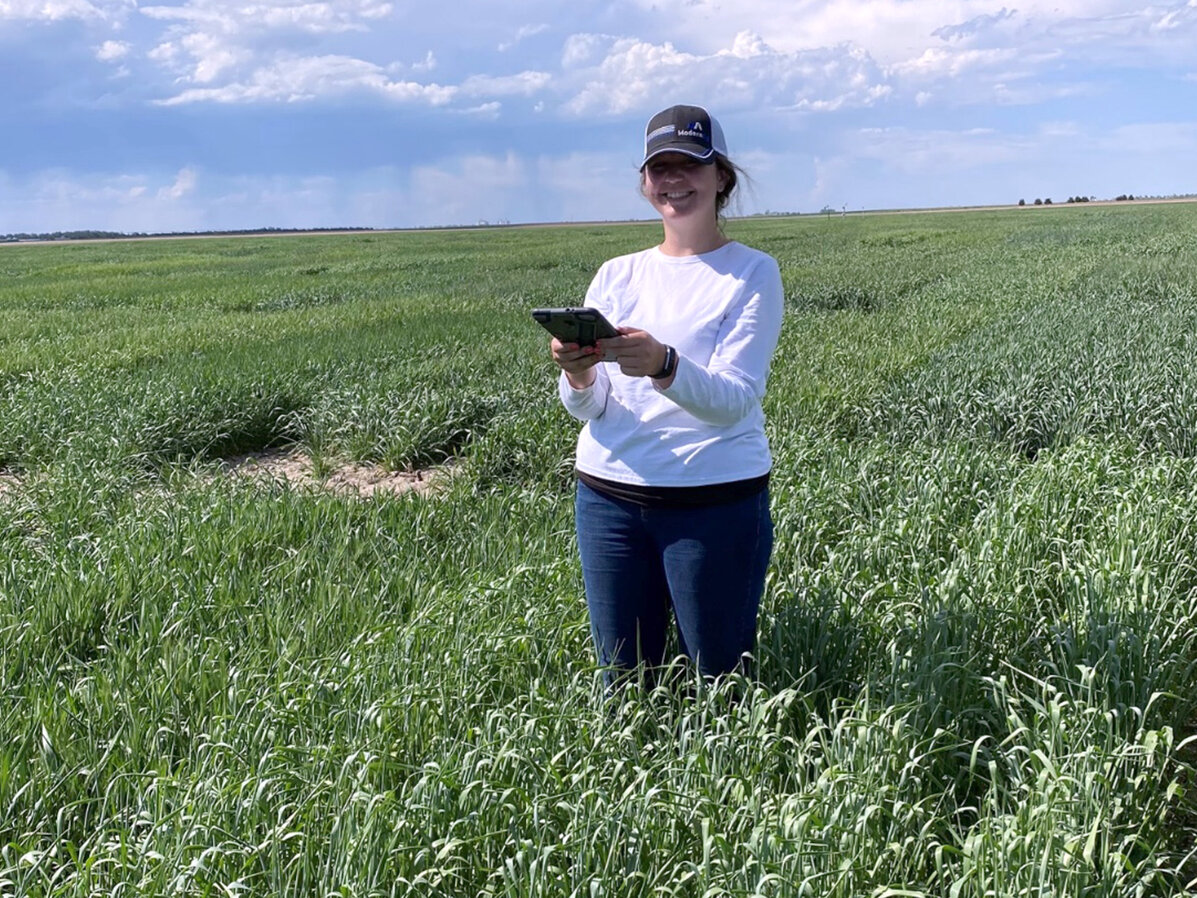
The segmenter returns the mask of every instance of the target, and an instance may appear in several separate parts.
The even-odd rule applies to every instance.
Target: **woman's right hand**
[[[596,378],[595,366],[602,360],[603,352],[598,346],[580,346],[575,343],[563,343],[554,336],[550,340],[550,347],[553,360],[564,372],[573,389],[586,389],[594,383]]]

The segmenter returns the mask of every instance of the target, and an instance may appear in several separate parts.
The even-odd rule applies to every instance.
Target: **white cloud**
[[[100,58],[139,57],[164,68],[173,83],[165,103],[292,102],[362,90],[384,97],[444,106],[458,99],[487,102],[506,96],[535,97],[571,114],[643,112],[664,96],[708,97],[722,108],[778,107],[826,113],[901,99],[920,104],[974,102],[1033,103],[1052,95],[1033,89],[1044,71],[1100,50],[1097,60],[1143,58],[1143,52],[1185,54],[1197,39],[1197,5],[1169,0],[1150,7],[1124,0],[933,0],[738,0],[624,0],[642,13],[619,16],[631,33],[580,30],[562,40],[555,72],[550,59],[538,59],[523,72],[510,72],[505,57],[469,59],[453,50],[453,35],[436,22],[460,20],[474,35],[488,28],[512,35],[498,46],[507,50],[560,26],[541,21],[518,26],[489,4],[429,12],[427,29],[411,41],[430,41],[427,47],[403,45],[406,24],[418,21],[412,6],[377,0],[191,0],[136,7],[136,0],[0,0],[0,18],[117,18],[137,9],[142,27],[132,41],[125,34],[101,44]],[[448,52],[452,73],[430,84],[426,76],[438,63],[438,53]],[[616,18],[582,8],[577,24],[610,25]],[[357,70],[311,75],[333,60],[353,60]],[[301,83],[289,88],[282,78],[302,74]],[[384,55],[391,53],[417,61],[403,65]]]
[[[147,54],[148,58],[157,63],[164,66],[173,66],[178,58],[179,54],[179,48],[175,43],[168,41],[160,44],[151,49]]]
[[[1145,54],[1177,60],[1192,60],[1192,47],[1197,41],[1197,6],[1174,0],[1149,5],[1137,0],[941,0],[740,0],[732,5],[720,0],[631,0],[657,21],[667,24],[672,41],[693,51],[711,53],[724,44],[729,34],[747,30],[759,35],[777,53],[797,53],[845,45],[861,48],[884,70],[913,70],[929,51],[936,51],[936,70],[943,72],[964,68],[978,72],[985,57],[970,56],[958,64],[950,61],[953,56],[984,51],[1024,54],[1040,59],[1064,56],[1079,66],[1142,65]],[[1009,64],[999,53],[994,62]]]
[[[239,98],[289,101],[311,95],[312,80],[293,91],[269,86],[272,71],[282,67],[290,73],[301,67],[310,70],[323,64],[315,61],[299,67],[295,62],[281,62],[282,49],[295,34],[334,35],[369,31],[392,13],[392,4],[370,0],[339,0],[335,2],[292,3],[269,0],[258,2],[219,0],[192,0],[180,6],[145,6],[140,11],[147,19],[170,23],[147,58],[171,71],[180,82],[212,86],[212,90],[190,90],[177,95],[167,102],[193,102],[205,99],[228,103]],[[330,87],[334,93],[343,90],[342,78],[333,78]],[[348,58],[340,53],[311,58],[325,61]],[[379,68],[365,61],[362,65]]]
[[[777,52],[753,32],[740,32],[729,47],[717,48],[712,54],[700,55],[680,51],[670,43],[659,45],[626,38],[612,42],[601,62],[574,75],[586,84],[566,103],[566,110],[578,116],[596,112],[619,114],[656,105],[660,97],[684,97],[717,105],[719,109],[777,107],[816,111],[873,105],[892,91],[882,72],[865,51],[848,45],[794,53]]]
[[[195,191],[198,180],[197,172],[191,168],[184,168],[178,172],[173,184],[168,187],[164,186],[158,190],[157,197],[161,200],[177,200]]]
[[[460,110],[460,114],[482,119],[493,121],[499,119],[502,109],[502,103],[495,101],[479,104],[478,106]]]
[[[248,53],[238,47],[229,45],[217,36],[201,32],[185,35],[181,41],[182,48],[192,57],[194,63],[190,77],[192,81],[202,84],[210,83],[229,70],[233,69],[248,59]]]
[[[548,31],[551,27],[546,24],[539,24],[535,25],[526,25],[519,28],[515,36],[512,40],[500,43],[497,48],[501,52],[505,52],[510,50],[526,39]]]
[[[580,115],[593,111],[621,113],[642,107],[657,95],[676,94],[681,87],[693,85],[696,76],[709,76],[699,64],[699,57],[677,50],[671,42],[658,45],[631,38],[616,40],[598,66],[585,76],[586,86],[566,105],[569,111]]]
[[[396,102],[451,108],[458,103],[494,114],[496,100],[522,96],[569,116],[642,114],[665,97],[685,97],[727,110],[770,108],[822,114],[900,102],[929,107],[939,104],[1031,104],[1084,92],[1085,85],[1041,77],[1092,46],[1114,45],[1139,54],[1149,38],[1180,47],[1186,35],[1197,41],[1197,8],[1191,4],[1144,7],[1121,0],[1031,0],[1015,6],[1008,0],[961,0],[912,3],[907,0],[741,0],[732,9],[720,0],[625,0],[642,8],[643,18],[621,17],[639,36],[655,33],[644,22],[657,23],[669,40],[582,30],[562,39],[558,60],[538,59],[523,72],[510,72],[507,57],[450,55],[450,72],[432,82],[428,76],[453,37],[432,27],[418,39],[432,42],[419,50],[396,41],[413,10],[377,0],[185,0],[180,4],[143,6],[143,23],[162,23],[145,58],[163,68],[172,81],[159,103],[295,103],[360,93]],[[512,36],[499,45],[501,51],[553,30],[549,23],[507,24],[491,7],[465,8],[451,15],[478,30],[488,24]],[[0,8],[55,3],[86,7],[118,0],[0,0]],[[613,21],[591,14],[581,24]]]
[[[178,105],[197,102],[236,103],[265,102],[296,102],[355,92],[372,93],[394,102],[421,102],[434,106],[445,105],[456,93],[458,88],[389,79],[382,68],[372,63],[344,56],[325,56],[321,57],[284,57],[275,60],[271,65],[257,69],[248,79],[219,87],[187,89],[170,98],[158,102],[162,105]]]
[[[74,19],[118,20],[134,5],[133,0],[58,0],[0,0],[0,21],[9,20],[22,20],[52,22]]]
[[[999,12],[979,15],[963,23],[943,26],[931,32],[932,35],[950,41],[970,38],[989,31],[1014,18],[1015,12],[1004,7]]]
[[[231,36],[255,33],[285,31],[327,34],[368,30],[368,23],[386,18],[392,11],[392,4],[363,0],[339,0],[332,2],[293,3],[280,0],[254,3],[223,0],[191,0],[180,6],[143,6],[139,11],[148,18],[181,23],[185,26],[206,28]]]
[[[569,35],[563,46],[561,63],[564,68],[569,69],[595,62],[598,54],[617,39],[616,36],[585,33]]]
[[[1097,95],[1101,87],[1095,83],[1083,82],[1074,82],[1054,84],[1045,84],[1025,80],[1019,84],[1011,85],[999,82],[992,86],[992,94],[989,98],[995,105],[1010,106],[1030,106],[1052,101]]]
[[[260,23],[269,29],[290,29],[318,34],[368,30],[368,26],[362,19],[369,21],[385,18],[391,11],[391,4],[315,3],[258,7],[250,7],[251,13],[261,12]]]
[[[771,49],[758,34],[750,31],[742,31],[736,34],[731,49],[727,51],[720,51],[720,55],[725,53],[732,56],[743,59],[748,59],[771,55]]]
[[[925,50],[919,57],[899,63],[891,67],[891,72],[899,76],[927,80],[938,80],[948,78],[957,78],[971,70],[996,68],[1021,57],[1016,48],[1001,48],[966,50],[955,50],[945,47],[932,47]]]
[[[493,101],[503,96],[530,96],[544,89],[554,78],[551,73],[534,71],[497,74],[480,73],[466,76],[459,86],[431,83],[421,78],[439,65],[434,49],[427,49],[422,59],[410,65],[368,58],[380,42],[365,40],[362,52],[311,54],[277,48],[297,46],[285,37],[286,32],[302,31],[332,35],[381,27],[375,20],[391,15],[391,5],[368,0],[334,3],[287,4],[278,2],[242,3],[219,0],[193,0],[181,6],[147,6],[141,10],[148,19],[170,23],[147,57],[173,74],[178,87],[158,105],[202,103],[296,103],[356,93],[372,94],[387,101],[445,106],[458,97],[486,101],[469,109],[490,115],[496,108]],[[538,25],[519,28],[518,41],[539,33],[549,26]],[[345,43],[356,48],[363,41]],[[402,71],[418,77],[402,77]]]
[[[1168,31],[1177,29],[1183,27],[1187,24],[1186,20],[1194,14],[1191,7],[1174,10],[1170,10],[1166,12],[1152,24],[1152,29],[1156,31]]]
[[[141,14],[151,19],[184,23],[193,26],[206,26],[214,30],[233,32],[237,30],[237,19],[218,8],[206,8],[192,5],[179,7],[159,6],[144,6],[139,9]]]
[[[107,62],[113,62],[124,58],[129,52],[131,48],[130,44],[126,42],[111,40],[103,42],[100,46],[95,48],[95,55],[97,60]]]
[[[962,3],[927,2],[913,3],[902,0],[741,0],[733,5],[717,0],[636,0],[642,7],[658,9],[661,16],[677,21],[676,31],[695,43],[713,48],[722,42],[727,34],[747,30],[759,34],[771,46],[782,52],[798,52],[850,43],[865,48],[882,64],[904,60],[939,40],[930,35],[938,28],[958,22]],[[999,13],[1003,7],[1002,1],[974,0],[967,5],[974,16]]]

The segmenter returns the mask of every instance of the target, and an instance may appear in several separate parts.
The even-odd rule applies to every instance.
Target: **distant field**
[[[763,608],[757,680],[601,699],[573,543],[570,471],[576,425],[557,405],[544,335],[526,315],[533,306],[578,303],[601,260],[654,242],[654,224],[14,246],[0,252],[0,896],[859,896],[1172,896],[1197,890],[1197,205],[1073,207],[1066,216],[1010,211],[833,216],[732,222],[730,235],[775,254],[782,267],[788,313],[766,404],[776,463],[772,486],[778,538]],[[349,490],[363,482],[421,481],[421,490]],[[247,456],[275,477],[230,473]]]

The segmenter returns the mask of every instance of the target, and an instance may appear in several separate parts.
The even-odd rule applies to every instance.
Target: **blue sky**
[[[636,185],[644,122],[655,110],[677,102],[704,104],[722,121],[732,155],[752,176],[740,213],[1002,204],[1044,197],[1189,194],[1197,189],[1197,0],[1149,4],[1127,0],[828,0],[573,0],[298,0],[0,0],[0,233],[91,229],[152,232],[275,227],[420,227],[500,222],[614,220],[652,216]]]

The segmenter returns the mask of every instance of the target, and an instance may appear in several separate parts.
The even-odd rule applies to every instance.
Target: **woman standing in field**
[[[585,423],[577,444],[576,526],[593,637],[609,683],[619,671],[664,663],[671,608],[682,650],[707,677],[742,669],[755,646],[757,615],[773,541],[768,491],[771,460],[761,403],[782,320],[783,296],[778,266],[773,258],[725,237],[718,217],[735,190],[738,170],[730,161],[720,125],[703,107],[674,105],[652,117],[646,128],[640,190],[662,219],[664,240],[655,247],[607,261],[587,289],[586,303],[616,325],[620,335],[587,347],[551,340],[551,357],[562,370],[558,395],[569,413]],[[614,353],[615,362],[602,363],[604,352]]]

